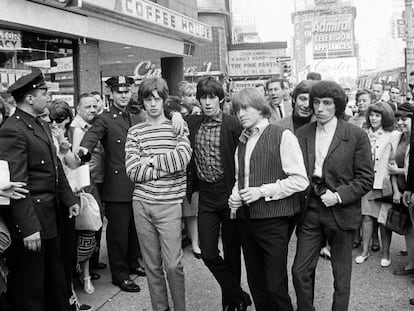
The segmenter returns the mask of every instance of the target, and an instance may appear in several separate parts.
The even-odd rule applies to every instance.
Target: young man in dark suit
[[[302,127],[296,132],[303,154],[308,177],[311,182],[311,186],[307,190],[301,217],[296,229],[297,239],[297,251],[292,269],[293,279],[297,297],[298,309],[302,311],[315,310],[313,303],[314,294],[313,279],[320,249],[324,246],[326,239],[331,246],[331,257],[334,279],[334,293],[332,311],[348,310],[352,264],[352,247],[353,233],[361,219],[360,198],[372,188],[373,178],[373,170],[370,143],[366,133],[361,129],[342,120],[346,104],[346,94],[337,83],[329,81],[320,81],[313,86],[310,92],[310,104],[313,110],[316,121]]]
[[[0,130],[0,159],[9,162],[11,180],[25,182],[29,191],[25,198],[18,200],[12,200],[9,209],[5,210],[5,217],[13,239],[11,247],[7,251],[7,263],[10,270],[7,297],[13,311],[23,311],[66,310],[69,306],[63,263],[59,246],[59,234],[63,218],[76,216],[79,212],[79,206],[63,172],[62,165],[57,157],[50,130],[47,124],[38,118],[43,113],[47,103],[47,89],[42,72],[36,68],[31,74],[22,77],[11,86],[8,91],[15,98],[17,105],[16,112],[4,124]]]
[[[193,192],[199,191],[199,210],[198,219],[200,246],[203,261],[212,273],[221,287],[223,310],[245,310],[251,303],[249,295],[241,290],[240,284],[241,262],[240,241],[236,221],[231,219],[228,201],[235,179],[235,166],[234,155],[242,128],[236,118],[220,111],[220,103],[224,98],[224,91],[220,82],[209,76],[199,81],[197,88],[196,97],[201,103],[203,115],[192,115],[188,120],[188,125],[190,132],[190,140],[193,154],[187,169],[187,197],[190,201]],[[221,226],[224,258],[220,256],[218,248],[220,226]]]

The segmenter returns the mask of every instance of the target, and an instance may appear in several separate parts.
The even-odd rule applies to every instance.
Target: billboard
[[[352,14],[336,14],[330,15],[320,14],[315,17],[312,27],[313,51],[313,58],[318,59],[342,57],[351,57],[355,56],[354,37],[354,18]]]
[[[340,84],[344,84],[348,83],[351,84],[355,84],[356,82],[358,70],[357,61],[357,57],[350,57],[348,58],[339,58],[333,59],[313,60],[310,66],[310,71],[314,71],[321,74],[323,80],[331,80],[335,81]]]
[[[228,52],[229,56],[229,76],[246,76],[269,75],[276,75],[281,74],[280,57],[284,57],[285,49],[253,49],[249,50],[231,50]]]

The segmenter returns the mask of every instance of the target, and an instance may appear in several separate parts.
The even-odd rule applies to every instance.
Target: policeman
[[[37,117],[43,113],[47,103],[47,89],[42,72],[38,69],[34,69],[32,73],[17,80],[8,90],[17,102],[17,108],[15,114],[6,121],[0,130],[0,159],[8,161],[11,180],[25,182],[29,191],[25,198],[18,200],[11,200],[10,208],[5,210],[5,217],[13,239],[12,244],[6,254],[10,272],[8,279],[8,300],[13,311],[24,311],[65,310],[68,306],[68,299],[62,260],[58,242],[58,234],[63,217],[72,217],[77,215],[80,208],[63,172],[61,163],[57,157],[49,126]]]
[[[91,154],[99,140],[102,144],[105,152],[104,179],[101,192],[102,200],[105,204],[106,215],[108,222],[106,234],[109,260],[113,284],[119,286],[123,291],[132,292],[140,292],[140,287],[129,278],[130,273],[144,276],[145,272],[138,262],[139,252],[139,246],[133,217],[132,204],[133,183],[128,178],[125,171],[125,145],[128,129],[132,126],[144,120],[138,116],[128,112],[127,107],[132,95],[131,86],[134,81],[131,77],[119,76],[107,79],[106,84],[110,87],[113,104],[108,112],[99,115],[93,125],[85,135],[79,147],[78,154],[84,155]]]

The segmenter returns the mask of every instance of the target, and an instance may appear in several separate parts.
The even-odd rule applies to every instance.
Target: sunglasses
[[[406,97],[406,100],[409,101],[413,101],[414,99],[414,97]]]

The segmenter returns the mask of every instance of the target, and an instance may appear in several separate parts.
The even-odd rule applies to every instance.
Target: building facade
[[[2,2],[0,13],[0,96],[7,98],[6,89],[19,77],[30,72],[32,67],[39,67],[46,76],[52,99],[63,99],[74,106],[80,93],[94,91],[105,91],[102,81],[113,75],[124,75],[134,77],[138,83],[143,78],[152,75],[162,75],[167,81],[173,93],[176,93],[176,84],[183,79],[183,68],[184,58],[193,55],[196,44],[212,42],[212,27],[197,20],[197,7],[196,0],[161,0],[155,1],[135,0],[8,0]]]

